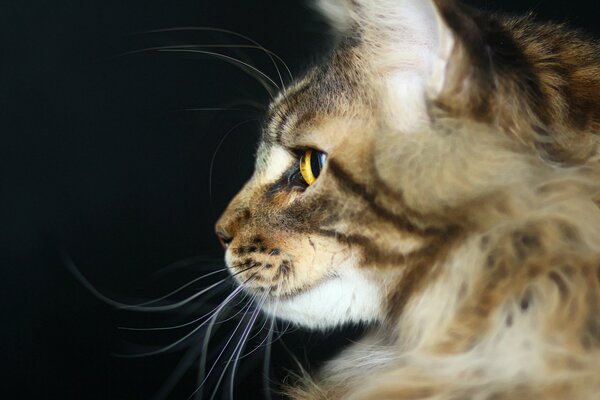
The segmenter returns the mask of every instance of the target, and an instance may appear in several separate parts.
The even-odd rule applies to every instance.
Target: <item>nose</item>
[[[230,235],[222,229],[217,228],[216,230],[216,234],[220,244],[225,250],[228,248],[230,243],[231,243],[232,239],[231,235]]]
[[[241,192],[237,194],[224,211],[218,220],[215,225],[215,232],[219,241],[224,249],[227,249],[238,235],[240,230],[251,216],[249,206],[249,186],[246,186]]]

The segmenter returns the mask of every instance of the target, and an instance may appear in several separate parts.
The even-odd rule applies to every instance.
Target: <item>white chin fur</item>
[[[375,284],[357,273],[353,272],[341,276],[328,279],[308,290],[293,297],[269,300],[262,308],[269,314],[304,327],[314,329],[323,329],[332,328],[347,323],[369,323],[378,321],[383,314],[381,304],[379,290]]]

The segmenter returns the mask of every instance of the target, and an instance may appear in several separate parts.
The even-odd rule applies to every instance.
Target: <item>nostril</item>
[[[224,249],[227,249],[232,240],[232,237],[221,231],[217,231],[216,234],[221,245]]]

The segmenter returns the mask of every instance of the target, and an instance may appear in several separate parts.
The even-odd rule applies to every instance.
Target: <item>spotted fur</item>
[[[321,329],[357,322],[372,324],[372,333],[328,363],[318,376],[301,378],[295,386],[284,389],[292,399],[594,399],[600,389],[600,169],[598,146],[600,129],[600,49],[595,42],[560,25],[538,23],[530,16],[515,18],[481,13],[452,0],[323,0],[318,3],[339,33],[339,41],[328,57],[282,93],[271,103],[257,157],[255,174],[229,206],[217,224],[217,233],[228,245],[226,261],[246,290],[270,293],[263,311],[308,328]],[[309,187],[302,180],[298,166],[300,154],[308,148],[327,153],[328,159],[316,183]]]

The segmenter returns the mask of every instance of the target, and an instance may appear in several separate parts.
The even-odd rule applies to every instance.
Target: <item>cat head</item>
[[[480,224],[475,209],[498,206],[505,188],[530,184],[548,167],[546,161],[571,163],[587,159],[595,146],[585,135],[575,145],[571,136],[599,120],[567,115],[553,75],[543,69],[543,60],[536,58],[545,39],[538,36],[538,43],[527,35],[541,35],[540,27],[525,20],[503,20],[485,15],[450,0],[323,0],[318,4],[337,31],[338,42],[326,60],[279,94],[270,106],[257,153],[254,175],[231,203],[215,227],[226,248],[226,263],[239,282],[250,292],[266,296],[263,308],[269,313],[307,327],[324,328],[350,322],[382,322],[399,313],[412,294],[425,285],[460,233]]]

